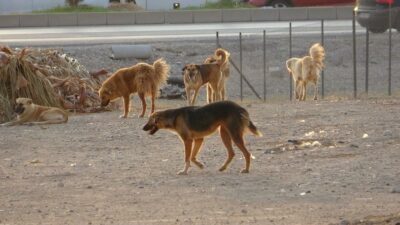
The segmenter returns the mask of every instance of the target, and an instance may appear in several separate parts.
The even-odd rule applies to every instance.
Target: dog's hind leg
[[[212,101],[212,92],[213,94],[211,86],[208,84],[207,87],[207,103],[211,103]]]
[[[204,139],[202,138],[198,139],[196,139],[194,140],[194,144],[193,148],[191,152],[191,161],[197,166],[201,169],[205,168],[204,167],[204,165],[200,162],[197,160],[197,156],[201,149]]]
[[[157,95],[153,94],[151,96],[151,114],[154,113],[155,109],[155,96]]]
[[[245,146],[243,138],[243,135],[241,135],[237,137],[232,137],[235,143],[242,152],[245,159],[246,165],[245,163],[245,168],[241,170],[241,173],[249,173],[250,163],[251,155]]]
[[[316,80],[313,81],[314,85],[314,100],[318,100],[318,81]]]
[[[146,106],[145,95],[144,93],[138,93],[140,100],[141,100],[142,110],[141,115],[140,113],[139,117],[144,117],[147,105]]]
[[[130,99],[129,95],[127,96],[123,96],[124,104],[124,114],[119,117],[121,118],[127,118],[129,112],[130,104]]]
[[[221,127],[220,130],[220,132],[221,138],[227,150],[228,156],[228,157],[223,165],[219,170],[221,172],[227,169],[227,168],[231,162],[235,155],[234,151],[233,150],[232,144],[232,140],[226,128]]]
[[[185,141],[184,139],[185,153],[185,164],[184,169],[178,172],[177,174],[180,175],[187,175],[187,172],[190,166],[190,160],[192,149],[193,144],[193,140],[191,139],[186,139]]]

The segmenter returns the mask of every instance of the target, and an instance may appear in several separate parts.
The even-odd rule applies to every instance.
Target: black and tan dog
[[[188,64],[182,69],[183,73],[183,77],[188,103],[190,105],[194,105],[200,88],[207,83],[211,91],[209,99],[213,102],[217,101],[222,99],[221,90],[224,86],[224,76],[222,70],[225,66],[228,61],[229,53],[225,50],[220,48],[215,51],[215,55],[218,59],[215,63],[195,64]],[[193,98],[191,94],[193,90],[194,92]]]
[[[66,123],[68,120],[68,114],[62,110],[58,108],[54,107],[48,107],[34,104],[30,98],[17,98],[16,101],[15,113],[17,114],[17,118],[14,120],[0,125],[3,126],[10,126],[26,124],[38,125],[47,124],[51,124]]]
[[[232,145],[232,140],[242,152],[246,162],[245,167],[241,172],[244,173],[249,173],[251,155],[245,146],[243,137],[245,132],[249,131],[255,135],[262,136],[250,119],[249,114],[246,110],[234,102],[226,101],[220,101],[201,107],[191,106],[156,112],[151,115],[147,123],[143,128],[144,131],[148,131],[152,135],[160,129],[167,129],[177,134],[183,142],[185,150],[185,168],[177,173],[183,175],[187,174],[191,161],[200,168],[204,167],[202,163],[198,161],[196,157],[200,150],[205,137],[212,134],[219,128],[222,141],[227,149],[228,157],[224,164],[219,170],[224,171],[229,165],[235,154]]]

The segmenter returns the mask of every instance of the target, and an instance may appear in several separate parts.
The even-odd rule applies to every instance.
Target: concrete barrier
[[[194,11],[194,23],[217,23],[222,22],[222,11],[220,10],[201,10],[199,11]]]
[[[24,14],[20,15],[20,23],[19,23],[21,27],[46,27],[49,25],[48,22],[48,15],[46,14]]]
[[[227,10],[222,10],[222,22],[247,22],[251,21],[250,10],[248,9],[225,9]]]
[[[311,20],[323,20],[321,19],[328,20],[335,20],[337,16],[336,10],[332,10],[332,8],[326,7],[313,7],[308,9],[308,19]]]
[[[52,14],[48,14],[49,26],[55,27],[56,26],[76,26],[78,25],[78,21],[77,14],[67,13],[57,13]]]
[[[107,24],[110,25],[131,25],[135,24],[135,13],[131,12],[114,12],[110,13],[107,13]]]
[[[78,13],[78,25],[80,26],[99,25],[107,25],[107,14],[105,13]]]
[[[307,20],[308,18],[308,8],[302,7],[298,7],[300,8],[283,8],[279,9],[279,20],[284,21],[288,21],[303,20]]]
[[[160,24],[165,23],[165,13],[163,12],[137,12],[136,15],[136,24]]]
[[[147,11],[141,12],[121,12],[99,13],[64,13],[9,15],[0,15],[0,27],[17,27],[76,26],[111,25],[155,24],[161,24],[165,23],[174,24],[203,23],[239,22],[262,21],[288,21],[311,20],[336,20],[345,20],[352,19],[353,13],[353,7],[349,6],[341,7],[322,7],[312,8],[300,7],[275,9],[269,8],[235,9],[213,10],[180,10],[164,12],[151,12]]]
[[[0,15],[0,28],[15,27],[19,27],[20,25],[20,17],[17,15]]]
[[[114,59],[135,58],[146,59],[150,57],[152,52],[152,48],[151,45],[112,45],[111,49],[113,54],[112,57]]]
[[[353,9],[355,8],[351,7],[338,7],[336,8],[337,14],[337,19],[339,20],[343,20],[352,19],[353,17]]]
[[[194,19],[193,11],[168,11],[170,12],[165,12],[165,23],[172,24],[189,23],[193,23]]]
[[[273,9],[269,9],[255,8],[257,9],[252,9],[250,10],[251,20],[254,21],[278,21],[279,19],[279,10]]]

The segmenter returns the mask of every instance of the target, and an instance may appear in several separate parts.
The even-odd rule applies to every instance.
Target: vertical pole
[[[217,30],[216,35],[216,44],[217,46],[215,47],[219,48],[220,46],[219,37],[219,33]]]
[[[325,81],[324,76],[324,70],[322,70],[321,77],[322,75],[321,80],[322,80],[321,83],[322,87],[321,88],[321,94],[323,100],[324,96],[325,90],[324,85],[325,87],[324,82],[325,84],[324,79]],[[323,47],[324,45],[324,20],[321,20],[321,43]]]
[[[263,69],[264,77],[263,82],[264,80],[264,102],[266,102],[266,32],[267,31],[263,30]]]
[[[289,58],[292,58],[292,22],[290,22],[289,25]],[[290,82],[289,81],[290,87],[290,99],[292,102],[293,90],[293,80],[291,76],[289,76]]]
[[[353,97],[356,98],[357,98],[357,79],[356,54],[356,33],[355,16],[355,12],[353,11],[352,25],[353,43]]]
[[[392,85],[391,83],[392,73],[391,75],[392,65],[392,4],[389,4],[389,57],[388,74],[388,94],[390,97],[392,93],[391,86]]]
[[[368,94],[369,84],[369,30],[367,27],[366,32],[366,57],[365,74],[366,72],[365,77],[365,90],[366,94]]]
[[[243,77],[242,73],[243,75],[242,64],[242,34],[240,31],[239,35],[239,39],[240,51],[240,73],[241,71],[240,76],[240,96],[242,102],[243,100]]]

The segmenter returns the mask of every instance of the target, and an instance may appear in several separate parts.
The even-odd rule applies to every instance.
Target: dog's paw
[[[143,118],[144,116],[144,114],[142,114],[137,117],[139,118]]]
[[[222,166],[219,170],[221,172],[225,171],[227,167],[226,166]]]
[[[187,171],[183,170],[180,171],[176,174],[179,175],[187,175],[188,174]]]
[[[203,169],[204,168],[204,164],[200,163],[202,162],[196,161],[192,161],[195,165],[201,169]]]
[[[119,118],[127,118],[127,115],[120,115]]]
[[[239,172],[242,173],[249,173],[249,170],[247,169],[243,169]]]

